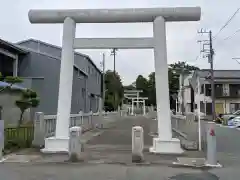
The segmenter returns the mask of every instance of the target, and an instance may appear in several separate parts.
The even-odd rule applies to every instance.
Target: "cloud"
[[[199,45],[195,42],[200,38],[196,31],[202,28],[211,29],[214,35],[233,13],[240,4],[240,2],[233,0],[224,1],[210,0],[181,0],[133,0],[129,1],[125,0],[97,0],[67,0],[44,0],[40,1],[24,0],[9,0],[2,2],[0,14],[2,18],[0,22],[0,38],[14,42],[29,38],[34,38],[54,44],[61,45],[62,25],[30,24],[28,20],[28,11],[31,9],[66,9],[111,8],[127,8],[180,6],[202,6],[202,20],[198,22],[167,23],[167,39],[168,61],[170,63],[181,60],[197,65],[204,68],[209,67],[207,60],[201,57],[194,61],[199,54]],[[128,84],[135,80],[136,76],[140,74],[147,76],[150,72],[154,71],[154,58],[152,50],[119,50],[116,59],[116,68],[123,80],[124,84]],[[77,27],[76,37],[149,37],[153,35],[152,30],[152,23],[138,24],[78,24]],[[240,56],[238,52],[238,46],[240,38],[240,33],[227,41],[223,39],[236,31],[240,27],[238,24],[240,13],[219,35],[217,39],[214,43],[216,52],[215,59],[215,67],[219,69],[236,69],[240,65],[230,58],[234,56]],[[78,50],[89,55],[98,66],[102,58],[102,53],[106,52],[106,63],[108,69],[113,69],[113,59],[110,55],[110,50]]]

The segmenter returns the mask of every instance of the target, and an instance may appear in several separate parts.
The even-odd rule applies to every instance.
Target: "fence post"
[[[3,157],[2,152],[4,148],[4,120],[0,120],[0,162],[3,161]]]
[[[80,124],[82,127],[83,121],[83,112],[81,111],[79,111],[80,120]]]
[[[34,138],[32,144],[33,146],[38,147],[42,147],[44,144],[45,134],[45,130],[44,113],[42,112],[37,112],[35,113],[34,124]]]
[[[92,120],[93,116],[93,113],[91,109],[89,116],[89,119],[90,123],[89,121],[90,126],[90,130],[93,126]]]

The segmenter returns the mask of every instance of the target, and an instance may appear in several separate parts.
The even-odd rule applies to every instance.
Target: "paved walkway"
[[[97,164],[101,163],[108,164],[132,164],[132,139],[131,135],[133,126],[139,126],[143,127],[144,131],[144,163],[149,164],[168,165],[172,165],[173,162],[177,161],[177,157],[180,155],[160,155],[154,154],[149,152],[149,147],[151,147],[153,137],[148,134],[150,134],[151,120],[148,118],[141,116],[135,116],[131,117],[118,118],[114,121],[111,121],[107,129],[96,130],[88,132],[83,135],[84,142],[84,151],[82,154],[82,158],[84,163],[90,163]],[[6,162],[21,162],[44,163],[51,163],[66,162],[69,158],[67,154],[63,155],[56,154],[52,155],[41,154],[34,152],[28,152],[19,153],[11,156],[8,156]],[[202,157],[200,153],[196,152],[186,151],[181,157]]]
[[[179,155],[159,155],[153,154],[149,152],[149,147],[151,147],[153,138],[150,134],[150,128],[151,126],[150,119],[142,116],[133,117],[127,117],[121,120],[114,122],[111,128],[104,130],[100,135],[93,138],[86,144],[84,149],[86,153],[87,152],[85,157],[90,161],[119,164],[127,164],[131,163],[132,159],[131,149],[132,147],[132,139],[131,135],[133,126],[139,126],[143,127],[144,131],[144,158],[146,163],[157,164],[167,164],[169,165],[173,163]],[[199,157],[199,152],[187,152],[180,156],[195,157]]]
[[[85,161],[87,163],[79,163],[75,164],[63,163],[67,156],[54,156],[50,155],[40,159],[27,163],[7,163],[0,164],[0,172],[2,179],[9,180],[19,180],[23,179],[27,180],[34,179],[59,179],[77,179],[81,180],[96,179],[100,180],[103,179],[136,179],[140,180],[151,179],[180,179],[188,180],[193,179],[215,180],[219,179],[238,179],[240,166],[239,155],[239,143],[235,142],[240,138],[240,131],[231,129],[223,128],[217,129],[218,141],[218,153],[222,156],[218,159],[225,167],[218,169],[204,170],[176,167],[171,166],[172,161],[175,161],[176,156],[153,155],[148,152],[148,147],[151,146],[152,138],[148,134],[150,128],[149,119],[142,117],[128,117],[112,124],[111,128],[94,132],[91,134],[99,135],[94,137],[89,134],[87,139],[89,140],[85,147],[85,152],[88,152]],[[140,125],[144,127],[144,132],[145,150],[144,155],[147,162],[153,163],[153,165],[149,164],[145,166],[131,166],[131,128],[135,125]],[[187,152],[182,156],[196,156],[196,152]],[[53,163],[49,163],[49,159],[51,159]],[[31,156],[35,156],[34,151]],[[130,166],[121,166],[126,164]]]

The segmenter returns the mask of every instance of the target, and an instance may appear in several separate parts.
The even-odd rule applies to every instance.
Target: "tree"
[[[120,76],[116,73],[118,72],[113,73],[115,72],[108,70],[105,74],[105,106],[106,110],[110,111],[115,110],[117,110],[118,106],[122,104],[121,103],[123,98],[123,87]]]
[[[147,97],[148,95],[148,80],[144,77],[141,75],[139,75],[136,80],[136,89],[142,90],[143,92],[139,94],[143,97]]]
[[[148,105],[152,105],[156,106],[156,95],[155,80],[155,72],[153,72],[149,74],[148,79],[148,96],[149,102],[148,100]]]
[[[0,81],[2,81],[10,84],[9,85],[9,86],[4,87],[0,88],[0,92],[2,92],[7,89],[10,89],[11,88],[13,84],[20,83],[22,82],[22,79],[18,77],[8,76],[4,77],[0,71]]]
[[[179,77],[181,73],[189,74],[190,73],[195,70],[197,70],[200,68],[187,64],[186,62],[182,62],[178,61],[177,63],[170,64],[168,68],[169,86],[170,104],[171,108],[175,107],[175,102],[172,97],[176,97],[176,95],[179,89]],[[146,104],[149,105],[156,105],[156,97],[155,78],[155,72],[153,72],[149,74],[148,79],[145,78],[141,75],[138,76],[136,80],[136,89],[141,90],[143,90],[143,96],[147,96],[148,97],[148,101],[146,101]]]
[[[188,74],[192,72],[192,71],[199,70],[199,68],[195,66],[190,65],[185,62],[177,61],[179,62],[174,63],[169,65],[169,69],[170,68],[178,74],[181,74],[179,73],[183,72]]]
[[[16,105],[21,111],[20,117],[18,125],[18,128],[22,123],[23,119],[23,115],[26,110],[33,107],[37,107],[38,106],[40,101],[39,100],[37,96],[37,93],[29,89],[27,89],[22,91],[22,95],[21,99],[16,101]]]

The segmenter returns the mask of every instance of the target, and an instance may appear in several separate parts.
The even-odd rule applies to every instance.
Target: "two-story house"
[[[215,97],[215,112],[218,114],[222,114],[231,113],[239,109],[240,109],[240,70],[214,70]],[[195,109],[196,109],[198,98],[200,101],[200,111],[205,115],[211,115],[212,111],[211,85],[209,78],[211,77],[210,75],[210,71],[207,69],[202,69],[204,70],[195,71],[192,76],[190,80],[190,83],[193,89],[193,93],[191,101],[193,103],[195,103]],[[199,97],[197,96],[197,92],[195,91],[197,86],[197,78],[199,78],[200,86],[201,88]]]
[[[192,99],[191,94],[192,96],[192,90],[193,92],[190,82],[191,77],[192,79],[192,73],[190,74],[181,74],[179,77],[179,89],[177,97],[177,104],[176,102],[177,107],[178,108],[176,108],[178,112],[183,112],[183,114],[188,113],[186,112],[191,112],[193,109]]]
[[[41,111],[47,114],[56,114],[57,112],[58,95],[60,71],[61,55],[61,48],[57,46],[33,39],[27,39],[29,40],[22,41],[15,44],[0,40],[0,72],[6,76],[18,76],[24,79],[24,81],[21,86],[35,90],[38,94],[40,98],[40,106],[33,111]],[[77,52],[75,52],[73,81],[71,113],[77,113],[80,111],[88,112],[92,110],[94,112],[98,110],[98,102],[101,95],[102,73],[88,56]]]

